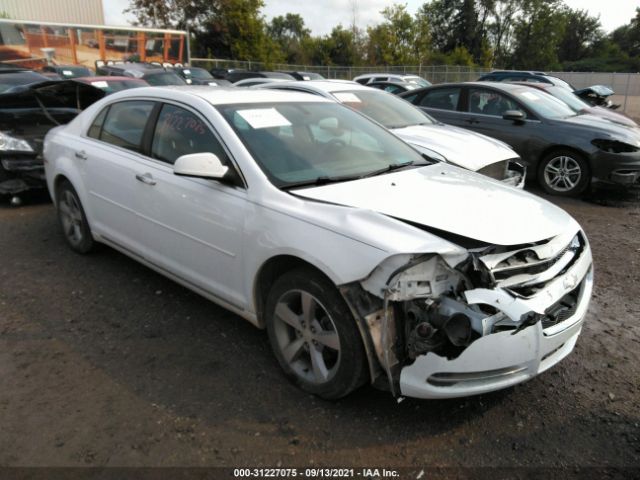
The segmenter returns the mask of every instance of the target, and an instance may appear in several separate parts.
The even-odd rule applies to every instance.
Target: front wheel
[[[58,217],[59,222],[65,236],[66,241],[73,250],[79,253],[87,253],[91,251],[95,248],[95,243],[83,208],[77,193],[69,181],[64,180],[59,186],[56,193],[56,201]]]
[[[266,315],[266,325],[271,346],[278,361],[289,379],[303,390],[327,399],[338,399],[350,393],[366,381],[368,373],[365,351],[359,331],[351,312],[335,286],[327,279],[311,269],[300,269],[286,273],[276,281],[267,298]]]
[[[540,164],[538,177],[540,185],[546,192],[554,195],[567,196],[576,196],[584,192],[590,184],[591,179],[588,164],[582,156],[570,150],[562,150],[553,152],[545,157]]]

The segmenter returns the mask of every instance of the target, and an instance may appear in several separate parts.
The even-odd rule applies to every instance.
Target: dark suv
[[[126,62],[103,65],[96,64],[96,74],[106,76],[121,76],[143,79],[151,86],[184,85],[188,84],[181,77],[172,70],[168,70],[158,64]]]
[[[521,82],[544,83],[562,87],[575,91],[574,87],[560,78],[549,75],[547,73],[538,71],[494,71],[480,77],[477,81],[506,82]]]

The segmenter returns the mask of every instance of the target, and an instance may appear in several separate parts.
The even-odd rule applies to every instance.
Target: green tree
[[[275,16],[267,27],[267,32],[271,39],[275,41],[279,46],[284,55],[286,62],[294,64],[308,62],[308,56],[303,47],[304,40],[310,37],[310,30],[305,27],[304,20],[299,14],[288,13],[284,16]]]
[[[568,61],[575,61],[580,60],[589,56],[593,53],[593,46],[602,39],[603,35],[601,29],[601,25],[598,17],[590,16],[586,10],[580,10],[566,9],[563,15],[565,24],[564,33],[559,45],[558,58],[561,62]]]

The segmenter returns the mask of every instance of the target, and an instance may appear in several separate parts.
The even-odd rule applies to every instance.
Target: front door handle
[[[470,119],[465,119],[465,122],[471,124],[476,124],[480,123],[480,121],[474,118],[468,118]]]
[[[137,180],[143,183],[151,186],[156,185],[156,181],[155,181],[150,173],[147,173],[143,174],[136,174],[135,177]]]
[[[76,152],[75,153],[75,157],[82,160],[87,160],[87,156],[85,151],[78,151]]]

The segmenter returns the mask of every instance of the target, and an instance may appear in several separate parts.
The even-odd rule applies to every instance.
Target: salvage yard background
[[[326,402],[305,394],[285,380],[269,348],[265,334],[248,323],[107,247],[90,256],[78,256],[68,249],[57,227],[53,205],[42,201],[19,208],[0,207],[0,445],[0,465],[29,466],[420,466],[477,466],[556,467],[638,467],[640,455],[640,273],[640,204],[637,191],[622,199],[605,194],[589,200],[550,199],[570,212],[585,228],[594,253],[596,288],[586,323],[574,353],[551,370],[524,384],[507,390],[471,398],[441,401],[394,400],[389,394],[366,387],[337,403]],[[624,469],[612,475],[631,478]]]

